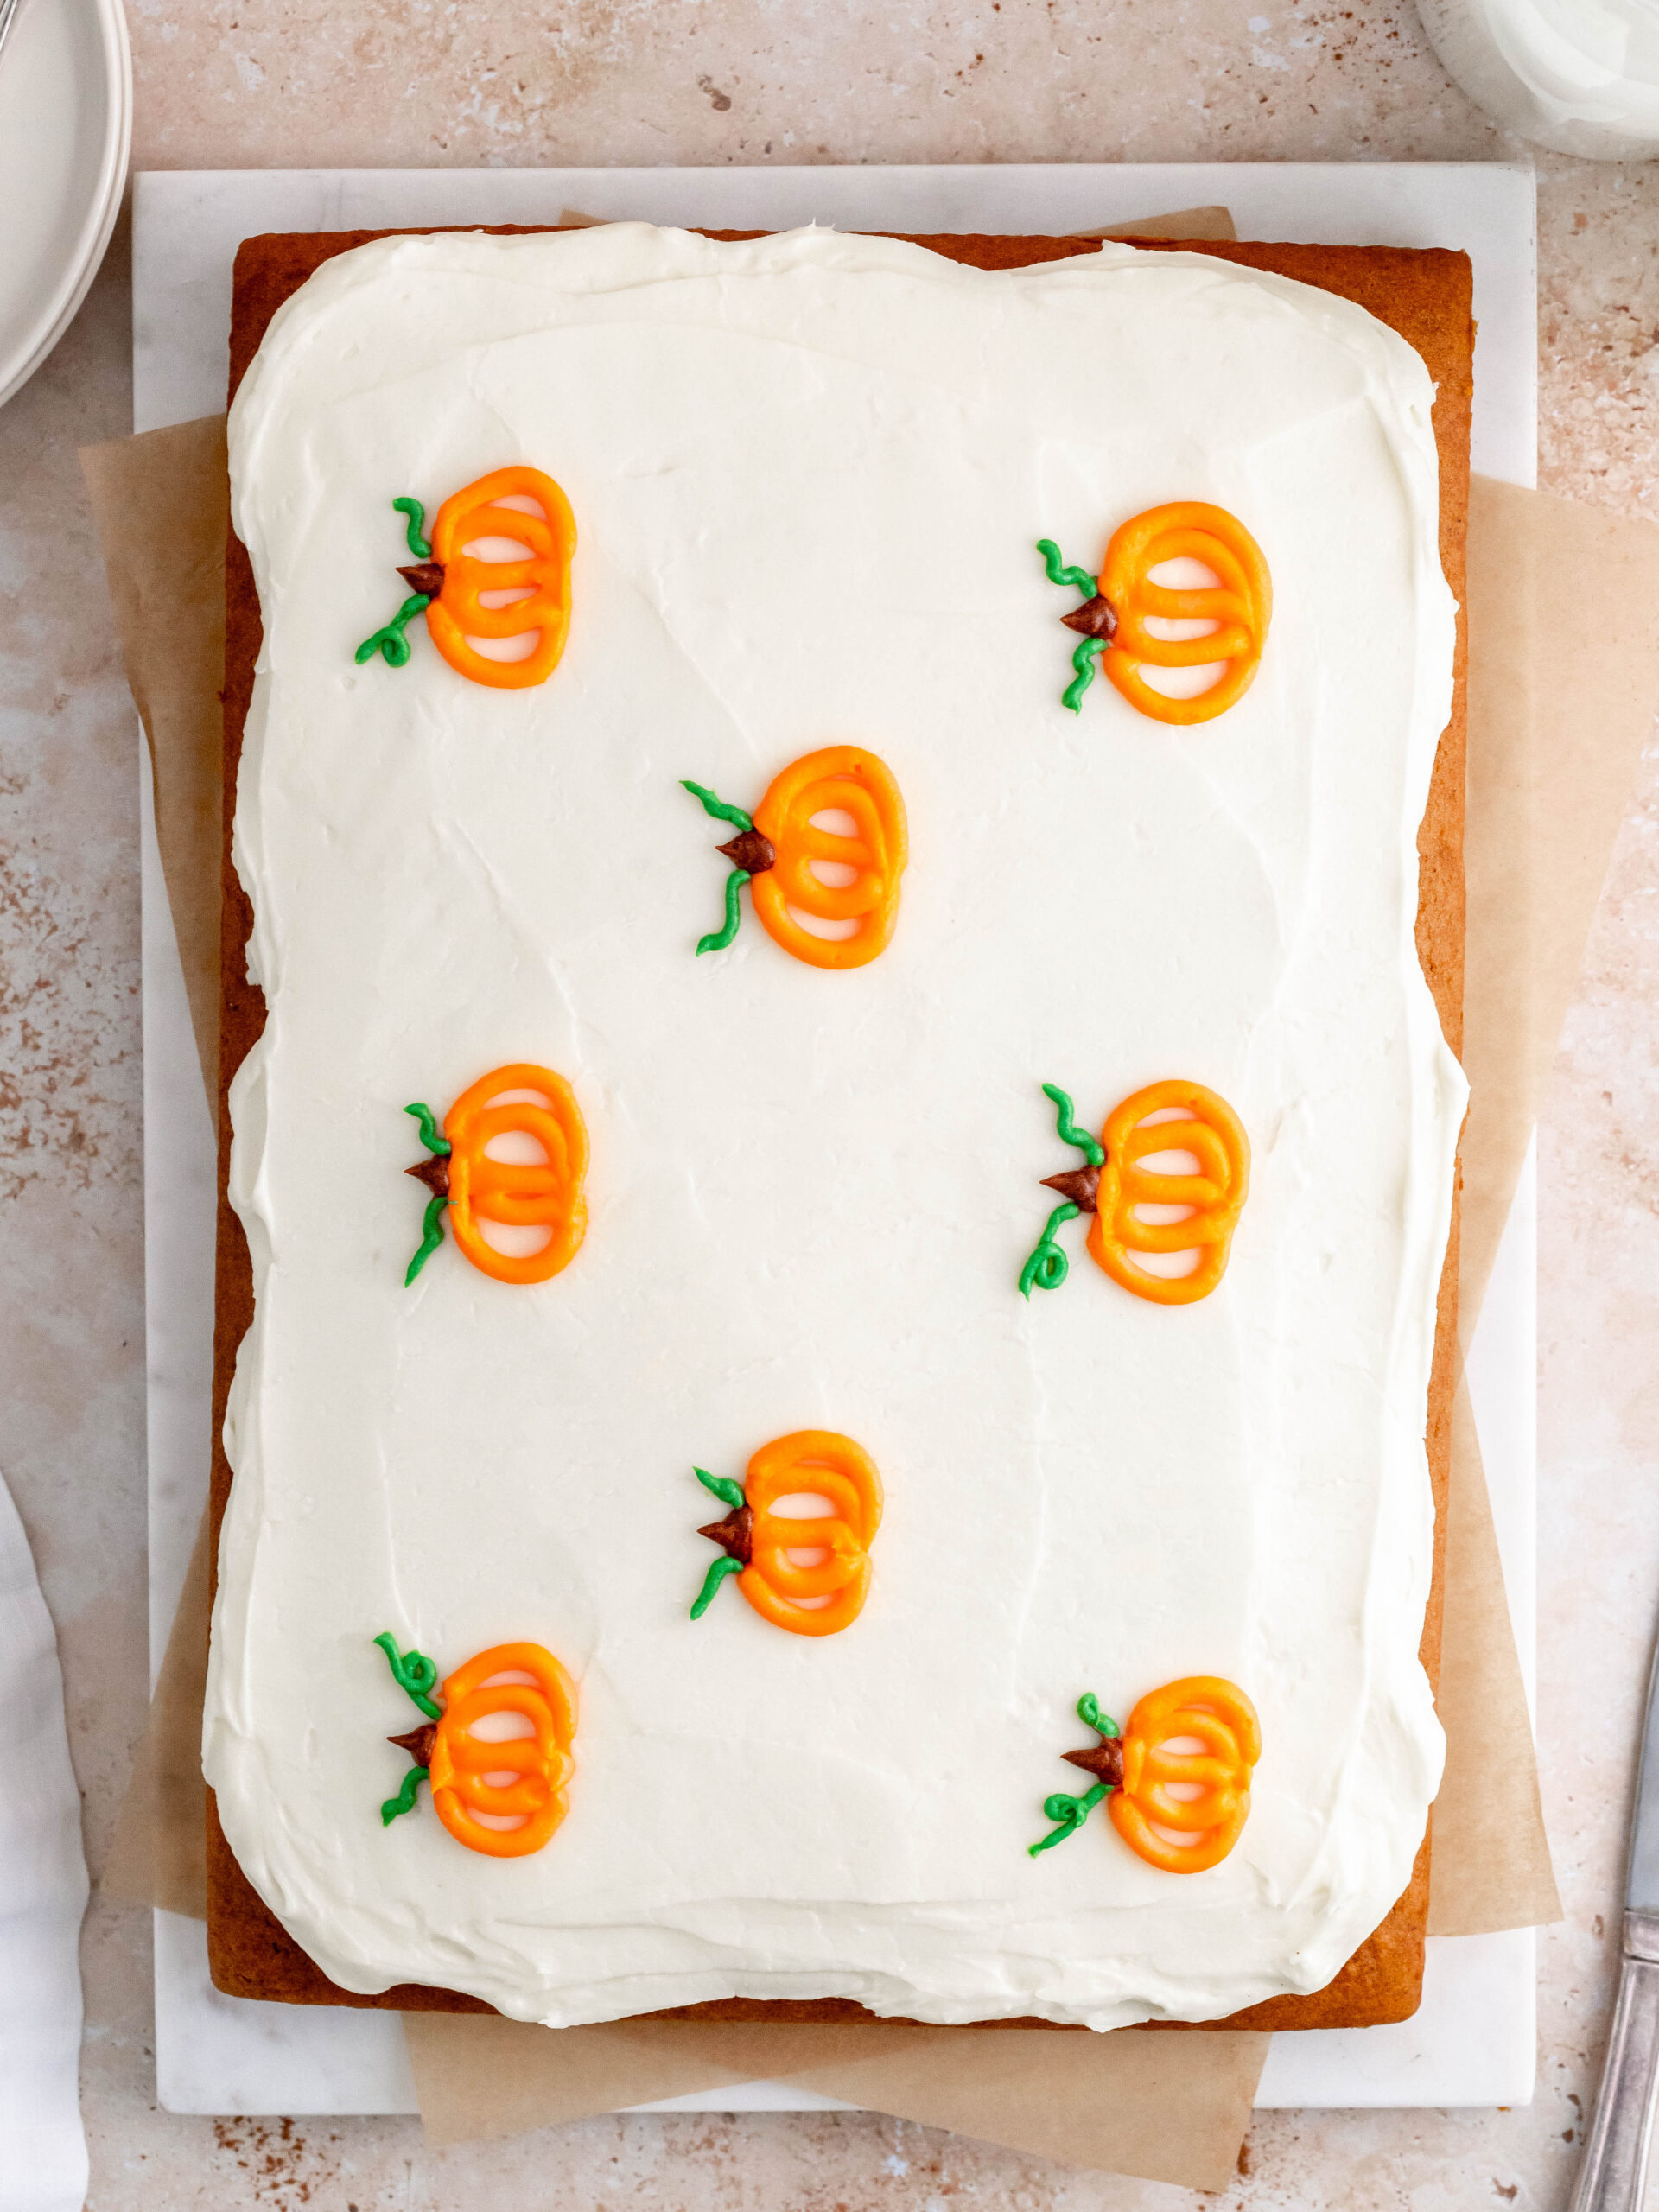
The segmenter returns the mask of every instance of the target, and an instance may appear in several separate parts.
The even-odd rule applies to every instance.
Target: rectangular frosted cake
[[[1328,1986],[1408,1889],[1441,1764],[1422,1643],[1435,1525],[1425,1435],[1464,1087],[1418,959],[1419,835],[1454,684],[1432,381],[1418,351],[1351,300],[1226,257],[1103,247],[1026,266],[968,267],[914,243],[811,232],[741,242],[623,225],[558,235],[398,237],[334,255],[276,312],[232,411],[233,522],[251,560],[264,638],[239,754],[233,847],[265,1020],[231,1024],[231,1194],[250,1252],[254,1319],[236,1354],[204,1753],[225,1839],[257,1896],[340,1991],[436,1989],[558,2025],[732,1999],[834,2001],[925,2022],[1210,2020]],[[1441,941],[1456,938],[1457,853],[1441,823],[1425,884]],[[1182,608],[1219,655],[1201,677],[1162,671]],[[794,1495],[834,1507],[815,1563]],[[284,1994],[224,1942],[231,1987]],[[227,1236],[226,1344],[242,1333]],[[1158,702],[1218,677],[1211,706]]]

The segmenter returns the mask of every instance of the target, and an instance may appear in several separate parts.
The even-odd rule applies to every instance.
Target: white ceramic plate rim
[[[108,91],[104,137],[93,184],[74,251],[55,289],[42,302],[38,314],[10,358],[0,358],[0,407],[16,394],[48,358],[78,310],[103,259],[121,204],[130,155],[133,105],[130,51],[122,0],[91,0],[99,36],[100,59]]]

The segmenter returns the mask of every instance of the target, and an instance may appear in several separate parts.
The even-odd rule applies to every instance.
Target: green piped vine
[[[444,1241],[442,1221],[448,1201],[447,1192],[437,1192],[429,1201],[423,1211],[422,1239],[405,1271],[404,1287],[411,1286],[429,1258]],[[417,1102],[406,1105],[404,1111],[417,1120],[423,1142],[435,1158],[448,1158],[452,1154],[452,1145],[442,1135],[434,1110],[424,1103]],[[423,1171],[410,1170],[417,1174]]]
[[[1098,588],[1096,578],[1082,567],[1064,565],[1060,550],[1054,541],[1045,538],[1037,542],[1037,549],[1044,558],[1048,580],[1057,587],[1069,586],[1079,591],[1086,599],[1095,595]]]
[[[442,1721],[442,1708],[430,1695],[438,1686],[438,1662],[422,1652],[398,1650],[398,1641],[387,1627],[376,1638],[396,1684],[430,1721]],[[417,1763],[404,1776],[398,1794],[380,1802],[380,1827],[390,1827],[401,1812],[414,1812],[421,1785],[430,1775],[424,1763]]]
[[[690,1610],[690,1618],[694,1621],[700,1619],[707,1611],[724,1581],[731,1575],[741,1573],[745,1560],[728,1553],[715,1560],[710,1566]],[[693,1473],[704,1487],[734,1512],[740,1512],[747,1506],[747,1497],[741,1484],[732,1478],[715,1476],[699,1467],[694,1467]],[[705,1529],[701,1534],[711,1533]]]
[[[747,833],[753,829],[753,818],[747,811],[733,804],[722,801],[709,789],[690,779],[681,779],[682,786],[698,798],[707,814],[715,818],[728,822],[741,831]]]
[[[728,1554],[714,1560],[690,1609],[690,1618],[694,1621],[700,1619],[709,1609],[724,1580],[729,1576],[742,1573],[742,1562]]]
[[[1102,1780],[1078,1795],[1056,1791],[1044,1800],[1044,1816],[1057,1825],[1042,1839],[1027,1848],[1033,1858],[1073,1834],[1086,1823],[1088,1814],[1109,1795],[1114,1785]],[[1076,1706],[1078,1717],[1105,1740],[1118,1738],[1122,1732],[1115,1719],[1101,1711],[1093,1693],[1084,1693]]]
[[[1100,588],[1096,579],[1078,565],[1065,565],[1057,543],[1046,538],[1037,541],[1037,549],[1043,556],[1048,581],[1059,587],[1069,586],[1080,593],[1086,602],[1096,598]],[[1063,704],[1075,713],[1080,711],[1082,699],[1094,679],[1096,658],[1105,650],[1105,640],[1097,637],[1084,637],[1071,656],[1075,677],[1061,694]]]
[[[1105,1152],[1099,1141],[1076,1122],[1074,1105],[1071,1096],[1055,1084],[1044,1083],[1041,1089],[1057,1109],[1057,1131],[1063,1142],[1082,1151],[1090,1166],[1098,1168],[1105,1164]]]
[[[1028,1300],[1033,1287],[1052,1291],[1063,1285],[1069,1273],[1069,1262],[1066,1254],[1056,1240],[1056,1231],[1081,1212],[1077,1205],[1068,1201],[1056,1206],[1049,1215],[1040,1238],[1025,1262],[1019,1279],[1019,1290]]]
[[[383,1826],[389,1826],[394,1818],[416,1809],[420,1783],[429,1779],[429,1770],[424,1765],[415,1765],[407,1770],[397,1796],[382,1802],[380,1811]]]
[[[441,1126],[433,1109],[423,1103],[416,1102],[406,1105],[403,1110],[417,1120],[422,1141],[434,1155],[448,1156],[453,1147],[442,1133]]]
[[[426,1262],[444,1242],[442,1217],[448,1203],[447,1197],[435,1196],[429,1201],[423,1216],[423,1233],[421,1241],[407,1268],[404,1279],[404,1287],[410,1287],[422,1271]]]
[[[1062,1792],[1054,1793],[1045,1799],[1043,1808],[1045,1817],[1059,1824],[1040,1840],[1028,1847],[1028,1855],[1035,1856],[1070,1837],[1085,1824],[1088,1814],[1109,1794],[1109,1784],[1096,1783],[1087,1791],[1076,1796]]]
[[[1066,1281],[1069,1272],[1068,1256],[1057,1240],[1057,1231],[1081,1212],[1079,1205],[1068,1200],[1054,1207],[1049,1215],[1040,1237],[1022,1267],[1018,1285],[1020,1294],[1028,1300],[1033,1288],[1057,1289]],[[1090,1167],[1098,1169],[1105,1164],[1105,1151],[1097,1140],[1076,1122],[1072,1097],[1059,1086],[1046,1082],[1040,1088],[1056,1108],[1057,1130],[1061,1141],[1080,1151]]]
[[[426,1717],[435,1720],[442,1719],[442,1710],[429,1694],[437,1686],[438,1672],[435,1661],[415,1649],[402,1653],[392,1633],[385,1630],[372,1640],[385,1653],[394,1679]]]
[[[741,1510],[747,1501],[741,1484],[732,1478],[716,1477],[700,1468],[694,1467],[693,1472],[704,1487],[734,1510]]]
[[[720,928],[700,938],[696,949],[697,956],[728,947],[735,938],[741,918],[739,895],[743,886],[751,880],[751,872],[736,867],[728,875],[724,888],[724,919]],[[741,834],[749,834],[754,827],[752,817],[743,809],[720,799],[713,791],[690,779],[681,779],[682,786],[698,799],[709,817],[731,823]]]
[[[391,668],[403,668],[410,660],[412,649],[405,632],[408,625],[430,604],[432,594],[416,593],[406,598],[391,620],[358,646],[354,657],[357,665],[364,665],[378,652]],[[423,533],[424,510],[422,503],[410,497],[394,499],[391,505],[406,518],[406,544],[417,561],[425,562],[431,558],[431,547]]]
[[[432,556],[432,547],[423,534],[423,505],[411,497],[401,497],[392,501],[394,509],[404,513],[406,518],[406,542],[409,550],[417,561],[429,561]]]
[[[728,875],[724,888],[724,920],[719,931],[707,933],[699,939],[696,950],[697,955],[727,948],[734,940],[741,921],[739,895],[743,886],[752,880],[749,872],[737,868]]]
[[[442,1709],[429,1694],[437,1684],[436,1662],[417,1650],[401,1651],[393,1634],[385,1630],[372,1640],[384,1651],[394,1679],[425,1717],[435,1722],[442,1718]],[[416,1808],[420,1784],[430,1777],[428,1765],[416,1763],[406,1771],[397,1796],[382,1802],[380,1811],[383,1826],[389,1826],[392,1820]]]
[[[378,652],[390,667],[405,667],[411,657],[412,648],[404,632],[409,623],[429,605],[428,595],[416,594],[407,598],[391,621],[365,640],[356,649],[355,662],[362,666]]]
[[[1062,703],[1075,713],[1079,711],[1083,697],[1093,681],[1095,659],[1105,650],[1105,641],[1098,638],[1085,638],[1076,647],[1071,657],[1071,664],[1076,673],[1073,680],[1062,692]]]

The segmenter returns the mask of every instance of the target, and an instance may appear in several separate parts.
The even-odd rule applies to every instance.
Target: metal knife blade
[[[1600,2087],[1572,2200],[1572,2212],[1637,2212],[1645,2199],[1645,2184],[1655,2121],[1656,2088],[1659,2087],[1659,1649],[1657,1644],[1649,1670],[1636,1796],[1630,1831],[1618,1986]]]
[[[1659,1914],[1659,1647],[1656,1648],[1649,1679],[1638,1776],[1631,1826],[1627,1871],[1626,1910]]]

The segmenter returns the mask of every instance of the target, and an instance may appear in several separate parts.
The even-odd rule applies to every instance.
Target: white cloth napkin
[[[77,1786],[70,1761],[55,1631],[40,1589],[25,1533],[3,1478],[0,1477],[0,2212],[81,2212],[88,2186],[88,2159],[79,2103],[79,2059],[83,2012],[77,1942],[88,1892]]]

